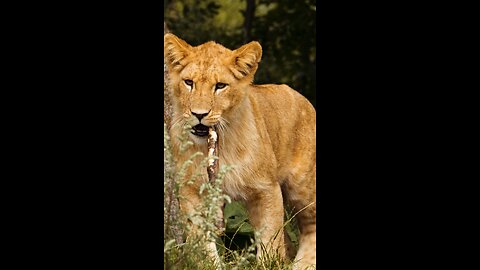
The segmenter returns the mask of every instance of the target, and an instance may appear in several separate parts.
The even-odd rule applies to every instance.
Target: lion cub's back
[[[279,85],[269,84],[267,85],[255,85],[251,92],[251,98],[253,103],[255,103],[255,110],[257,110],[258,116],[262,117],[280,167],[287,166],[292,161],[297,162],[306,158],[311,159],[315,159],[316,133],[316,113],[312,104],[302,95],[285,84]],[[295,161],[291,159],[299,159]]]
[[[277,120],[283,126],[290,124],[294,124],[299,121],[304,125],[315,126],[316,114],[313,105],[302,95],[287,85],[283,84],[266,84],[264,85],[255,85],[252,92],[253,101],[257,104],[258,108],[263,114],[266,120],[274,121]],[[308,119],[313,121],[304,122],[302,119]]]

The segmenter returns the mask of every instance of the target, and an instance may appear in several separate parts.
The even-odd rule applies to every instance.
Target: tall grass
[[[268,269],[279,270],[293,269],[291,263],[281,259],[274,253],[269,253],[260,260],[256,260],[256,246],[265,247],[256,241],[259,237],[250,238],[250,243],[247,247],[239,249],[232,249],[230,245],[225,244],[219,236],[222,232],[217,229],[215,225],[222,202],[230,202],[230,198],[222,192],[221,186],[226,174],[232,167],[227,165],[221,165],[215,183],[204,182],[200,190],[202,203],[197,206],[194,214],[186,215],[179,211],[179,200],[183,200],[179,193],[182,183],[191,184],[202,172],[206,171],[207,157],[203,157],[203,153],[195,153],[183,164],[178,172],[174,173],[174,167],[170,145],[170,140],[165,124],[164,126],[164,237],[164,268],[168,270],[179,269],[202,269],[206,270],[215,269],[237,270],[241,269],[262,270]],[[220,258],[220,262],[215,263],[208,254],[204,247],[215,241]],[[186,171],[196,158],[202,158],[202,164],[190,179],[185,179]],[[192,143],[187,140],[190,127],[186,127],[180,139],[182,148],[187,149]],[[193,223],[201,232],[197,235],[187,235]],[[285,223],[287,227],[291,226],[292,217]],[[290,237],[297,235],[294,230],[290,229]],[[262,232],[254,232],[257,234]]]

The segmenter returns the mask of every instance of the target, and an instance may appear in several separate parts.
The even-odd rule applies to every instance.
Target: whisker
[[[221,115],[219,118],[218,125],[220,132],[220,138],[223,144],[223,140],[225,136],[226,131],[228,128],[228,121],[224,118]]]
[[[183,119],[184,121],[184,117],[180,115],[180,116],[175,117],[172,119],[172,123],[171,128],[174,128],[175,127],[182,122]]]
[[[223,122],[224,120],[224,123],[230,124],[230,122],[226,119],[224,117],[220,116],[220,118]]]
[[[220,121],[224,127],[226,129],[230,124],[228,120],[222,117],[220,117]]]

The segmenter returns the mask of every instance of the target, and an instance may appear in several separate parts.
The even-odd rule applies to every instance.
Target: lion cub
[[[284,201],[293,207],[295,212],[300,211],[296,217],[301,231],[299,249],[295,258],[295,269],[315,264],[316,256],[316,113],[314,108],[305,97],[286,85],[254,85],[252,81],[262,55],[262,49],[259,43],[254,41],[232,51],[213,41],[194,47],[172,34],[165,34],[164,39],[164,56],[169,74],[173,111],[173,124],[169,131],[172,139],[173,154],[178,167],[195,152],[202,152],[207,156],[207,143],[208,127],[216,125],[219,136],[219,160],[222,164],[237,165],[225,176],[223,191],[234,199],[243,201],[247,208],[252,226],[261,232],[260,239],[269,252],[277,252],[282,257],[286,256],[283,227],[284,221]],[[181,210],[189,212],[200,202],[199,190],[200,182],[208,179],[206,174],[193,185],[185,185],[180,191],[182,196],[189,199],[181,201]],[[191,125],[193,130],[189,137],[195,144],[185,153],[180,153],[178,137],[181,133],[185,124]],[[258,256],[263,256],[262,248],[258,248]]]

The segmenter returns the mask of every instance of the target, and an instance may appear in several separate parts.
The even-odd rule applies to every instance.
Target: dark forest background
[[[248,42],[254,40],[259,41],[263,49],[263,57],[255,77],[255,83],[260,84],[266,83],[287,84],[308,98],[316,108],[316,4],[314,0],[276,0],[272,1],[260,0],[165,0],[164,5],[164,19],[170,31],[195,46],[213,40],[231,49],[235,49]]]

